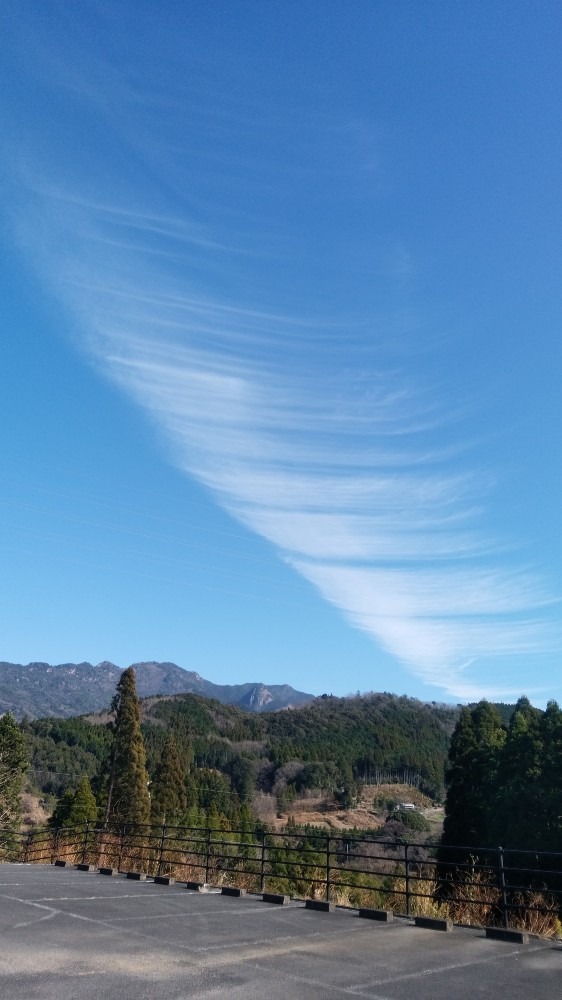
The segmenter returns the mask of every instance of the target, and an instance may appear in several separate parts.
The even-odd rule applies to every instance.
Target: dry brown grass
[[[33,827],[43,827],[47,825],[50,813],[40,799],[40,797],[26,790],[22,795],[22,827],[26,830]]]
[[[377,830],[383,825],[387,814],[384,806],[374,808],[375,797],[379,796],[386,801],[392,799],[398,802],[412,802],[423,811],[427,810],[431,812],[432,830],[437,840],[439,836],[443,813],[435,810],[430,799],[412,785],[388,784],[374,785],[370,784],[362,787],[360,799],[355,808],[340,809],[331,795],[320,796],[308,793],[295,799],[285,811],[278,813],[275,795],[258,792],[252,803],[252,808],[257,818],[269,824],[271,828],[277,832],[282,831],[290,820],[299,825],[309,825],[328,832],[340,832],[344,830]]]
[[[456,872],[451,888],[458,900],[441,904],[450,919],[459,924],[482,926],[503,926],[504,917],[501,891],[499,887],[490,883],[491,876],[489,872],[474,867]],[[559,919],[560,901],[546,891],[523,890],[514,895],[508,895],[509,906],[507,912],[508,926],[513,929],[524,930],[542,937],[558,939],[562,936],[562,926]]]

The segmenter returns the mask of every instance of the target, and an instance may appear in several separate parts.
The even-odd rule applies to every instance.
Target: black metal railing
[[[0,860],[30,863],[53,863],[58,860],[143,872],[152,876],[168,874],[181,881],[237,885],[256,892],[277,891],[300,897],[320,898],[347,906],[386,908],[406,916],[427,915],[448,916],[460,923],[524,927],[542,933],[558,933],[562,908],[562,853],[524,851],[494,847],[480,848],[383,841],[370,834],[333,834],[309,828],[281,832],[164,826],[137,826],[107,827],[88,822],[81,827],[42,828],[19,834],[0,829]]]

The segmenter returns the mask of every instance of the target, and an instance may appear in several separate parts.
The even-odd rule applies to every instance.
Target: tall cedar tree
[[[555,701],[550,701],[541,718],[541,732],[543,747],[543,755],[540,805],[541,827],[541,850],[562,852],[562,711]]]
[[[442,844],[447,845],[462,845],[468,847],[488,846],[493,835],[494,804],[497,788],[501,753],[506,737],[498,711],[489,702],[481,701],[474,709],[463,708],[451,740],[446,778],[447,790]]]
[[[21,819],[21,796],[25,774],[29,761],[24,737],[19,726],[11,713],[7,712],[0,719],[0,826],[11,831],[18,831]]]
[[[173,736],[168,734],[159,765],[156,771],[151,787],[151,814],[153,823],[176,825],[184,819],[187,809],[186,775],[181,763],[177,747]]]
[[[115,716],[113,727],[113,741],[105,822],[140,825],[148,823],[150,819],[150,798],[148,790],[148,775],[146,769],[146,757],[140,722],[140,706],[136,691],[135,673],[132,667],[123,671],[117,686],[117,690],[112,705]]]
[[[541,843],[543,819],[541,815],[542,772],[544,755],[541,728],[542,712],[531,705],[527,698],[521,698],[517,704],[509,725],[506,741],[502,751],[498,776],[498,789],[496,799],[492,806],[494,834],[494,842],[508,848],[526,846],[530,848],[537,847]]]

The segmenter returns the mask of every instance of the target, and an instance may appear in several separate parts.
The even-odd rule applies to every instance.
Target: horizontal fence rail
[[[106,827],[87,822],[84,826],[34,829],[22,834],[0,829],[0,860],[30,863],[53,863],[58,860],[145,873],[154,876],[169,875],[179,880],[220,885],[236,885],[256,892],[273,891],[358,907],[388,908],[403,916],[432,915],[449,917],[459,923],[522,928],[555,936],[561,932],[562,896],[562,853],[535,852],[494,847],[446,847],[438,845],[383,841],[372,835],[337,835],[308,828],[277,833],[266,830],[229,830],[169,826],[136,826]]]

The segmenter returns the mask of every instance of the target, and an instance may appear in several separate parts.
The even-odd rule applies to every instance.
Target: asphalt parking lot
[[[187,890],[185,885],[160,886],[151,881],[132,882],[123,875],[113,877],[50,865],[0,865],[0,996],[6,1000],[177,1000],[243,1000],[316,1000],[349,996],[377,1000],[462,1000],[477,997],[558,1000],[562,994],[562,944],[531,939],[527,945],[487,940],[482,931],[456,927],[451,933],[417,928],[404,919],[382,924],[359,918],[355,911],[315,912],[294,901],[286,907],[262,902],[261,897],[230,898],[216,893],[203,894]]]

